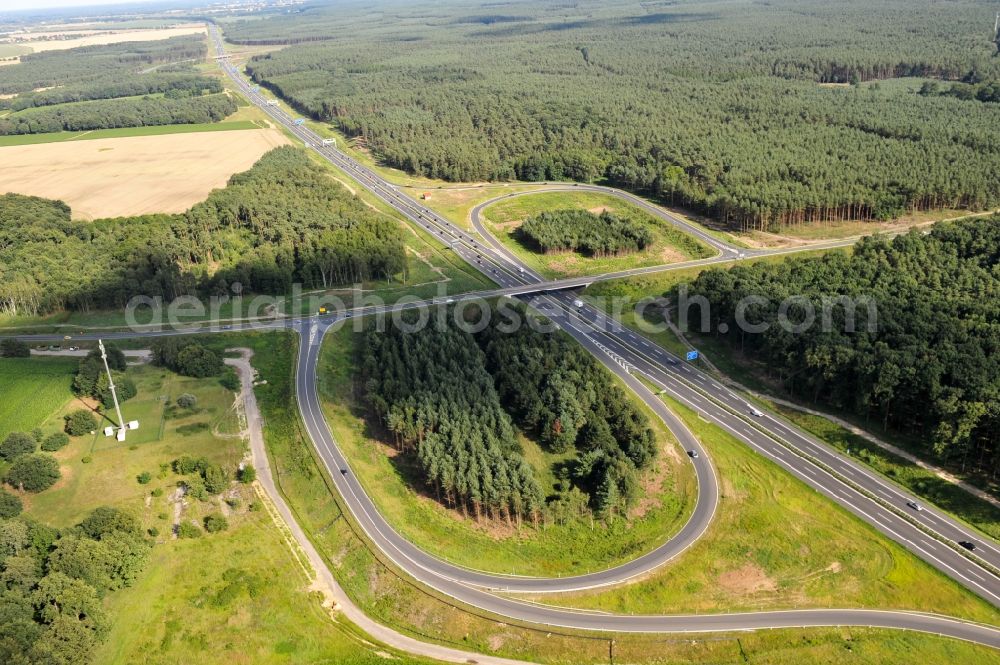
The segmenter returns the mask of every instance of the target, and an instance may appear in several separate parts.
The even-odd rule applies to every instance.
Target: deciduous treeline
[[[98,508],[78,526],[59,531],[25,517],[0,520],[0,635],[0,662],[13,664],[48,663],[55,665],[73,665],[87,661],[93,649],[106,636],[109,626],[101,599],[107,592],[130,585],[145,566],[150,548],[134,518],[112,508]]]

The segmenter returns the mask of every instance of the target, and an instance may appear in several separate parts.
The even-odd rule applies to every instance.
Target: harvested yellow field
[[[204,199],[212,189],[223,187],[232,174],[247,169],[269,150],[289,142],[283,133],[275,129],[256,129],[86,140],[17,146],[0,147],[0,193],[12,192],[62,200],[71,206],[74,219],[91,219],[153,213],[177,213]]]
[[[104,45],[123,42],[160,40],[177,36],[206,33],[205,24],[193,24],[167,28],[85,32],[35,33],[20,33],[1,40],[0,43],[16,44],[30,48],[34,53],[45,51],[69,49],[84,46]]]

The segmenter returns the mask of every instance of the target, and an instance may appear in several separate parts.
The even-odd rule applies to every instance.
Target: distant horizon
[[[107,6],[128,4],[132,5],[145,4],[152,4],[158,0],[9,0],[0,11],[0,15],[9,13],[22,12],[28,10],[69,9]]]

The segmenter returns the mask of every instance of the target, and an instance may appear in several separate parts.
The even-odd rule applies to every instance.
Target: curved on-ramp
[[[787,628],[857,626],[918,631],[964,640],[1000,649],[1000,630],[991,626],[928,613],[887,610],[851,609],[815,609],[709,614],[628,616],[562,608],[526,602],[496,594],[508,590],[544,591],[547,583],[557,588],[563,580],[538,578],[511,578],[474,572],[445,563],[429,555],[399,536],[387,523],[367,496],[337,446],[323,414],[318,393],[317,374],[320,347],[326,328],[300,331],[300,348],[296,374],[297,401],[305,427],[351,515],[371,543],[399,568],[421,583],[465,605],[521,622],[576,630],[629,633],[705,633]],[[500,578],[501,584],[482,583]]]
[[[509,575],[476,570],[447,562],[426,552],[398,533],[382,515],[362,484],[350,469],[350,464],[337,445],[324,419],[316,385],[321,342],[332,322],[314,322],[301,334],[300,354],[297,375],[297,389],[300,410],[309,435],[347,505],[372,541],[398,566],[409,571],[419,570],[436,577],[481,589],[515,593],[551,593],[577,591],[619,584],[643,576],[672,559],[692,545],[706,531],[718,506],[718,480],[707,455],[699,442],[676,416],[639,381],[627,373],[619,374],[633,390],[646,392],[646,402],[664,422],[686,450],[697,450],[701,454],[692,461],[696,472],[698,488],[695,506],[687,521],[676,534],[646,554],[619,565],[596,572],[556,578]]]

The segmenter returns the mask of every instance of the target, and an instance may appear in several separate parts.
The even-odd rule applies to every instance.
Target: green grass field
[[[364,416],[363,405],[357,401],[354,361],[354,332],[347,325],[325,339],[319,380],[324,409],[335,437],[362,483],[367,486],[385,518],[406,537],[437,556],[469,567],[525,575],[567,575],[588,572],[626,561],[654,548],[682,526],[691,509],[697,481],[673,438],[658,419],[647,412],[661,444],[661,453],[654,468],[644,475],[648,496],[639,502],[645,512],[628,520],[617,519],[606,525],[587,516],[561,524],[550,523],[537,528],[525,524],[520,530],[488,521],[480,524],[446,508],[420,490],[419,471],[411,457],[396,456],[391,446],[384,444]],[[565,457],[548,454],[527,437],[521,437],[527,460],[533,463],[544,494],[554,492],[553,463]]]
[[[9,58],[27,54],[32,52],[32,49],[28,46],[16,44],[0,44],[0,58]]]
[[[599,592],[548,596],[540,600],[567,606],[631,613],[716,611],[721,606],[732,611],[762,609],[822,607],[857,607],[913,609],[947,614],[995,624],[1000,620],[997,610],[778,467],[720,429],[701,420],[694,412],[667,398],[669,407],[679,414],[712,455],[720,480],[721,500],[714,522],[705,535],[679,558],[636,584]]]
[[[243,443],[238,439],[223,439],[213,435],[213,430],[227,418],[235,396],[213,379],[193,379],[175,374],[165,369],[144,365],[128,368],[127,375],[134,380],[139,392],[135,398],[121,403],[122,413],[126,420],[139,419],[140,429],[129,433],[124,444],[101,434],[74,438],[68,446],[55,454],[62,466],[63,479],[52,488],[30,498],[30,513],[48,524],[62,527],[74,524],[94,508],[109,504],[141,509],[147,526],[161,526],[154,516],[167,508],[165,497],[152,500],[148,509],[141,504],[149,491],[158,488],[169,494],[177,479],[170,474],[161,474],[160,466],[183,454],[201,456],[233,468],[243,456]],[[177,396],[186,392],[198,397],[198,406],[192,411],[179,410],[173,404]],[[61,414],[38,424],[47,432],[61,427]],[[143,472],[150,472],[155,478],[149,485],[141,486],[134,479]],[[86,456],[92,460],[88,463],[83,461]]]
[[[0,136],[0,147],[38,144],[67,141],[165,135],[170,134],[260,129],[260,125],[244,120],[209,123],[182,124],[105,129],[74,132],[60,132],[33,134]]]
[[[94,662],[111,665],[141,662],[156,665],[188,663],[228,665],[232,663],[276,664],[295,663],[331,663],[361,665],[390,662],[404,664],[431,662],[406,657],[373,643],[340,618],[334,622],[316,599],[305,590],[310,581],[266,512],[249,513],[226,531],[197,539],[174,541],[157,547],[144,575],[133,588],[111,594],[106,604],[116,620],[107,639],[95,655]],[[235,575],[250,581],[251,588],[233,592]]]
[[[228,512],[229,530],[192,540],[170,540],[173,506],[167,498],[180,478],[169,469],[169,462],[181,455],[204,456],[231,469],[244,455],[245,445],[240,437],[213,436],[213,429],[232,429],[231,407],[234,396],[214,379],[189,379],[157,367],[141,366],[127,369],[140,393],[122,405],[125,418],[140,418],[140,430],[130,433],[124,444],[94,436],[78,437],[56,454],[64,477],[50,490],[24,497],[27,515],[56,527],[71,527],[96,506],[111,505],[135,514],[145,527],[159,530],[150,560],[133,587],[114,592],[104,600],[112,628],[91,661],[108,665],[141,662],[165,665],[182,662],[213,663],[343,663],[347,665],[369,665],[391,659],[404,665],[430,662],[407,657],[375,643],[341,618],[332,618],[308,589],[310,579],[266,511],[249,510],[257,496],[250,486],[234,485],[228,494],[237,501],[235,507],[224,506],[217,496],[205,501],[187,499],[183,519],[199,519],[210,513]],[[19,361],[0,360],[0,391],[28,395],[32,384],[60,396],[52,404],[70,400],[69,381],[77,359],[43,359]],[[26,429],[40,425],[47,430],[60,420],[61,409],[52,417],[26,411],[17,426]],[[184,391],[199,398],[196,408],[186,412],[169,405]],[[148,485],[139,484],[135,477],[146,470],[154,477]],[[214,340],[219,349],[235,341],[220,337]],[[234,584],[233,579],[249,580],[249,584]],[[281,356],[287,370],[289,355]],[[51,389],[52,377],[60,378]]]
[[[678,262],[711,256],[713,252],[701,242],[638,208],[613,196],[597,192],[545,191],[500,201],[486,208],[483,213],[489,229],[498,240],[536,271],[550,279],[603,273]],[[546,254],[537,252],[517,233],[521,222],[542,212],[562,209],[575,209],[599,212],[606,210],[620,215],[624,215],[645,225],[653,232],[654,242],[645,250],[621,256],[598,258],[585,256],[575,252]]]
[[[73,399],[70,389],[79,361],[71,358],[37,358],[0,358],[0,441],[13,431],[29,431],[49,421]]]

